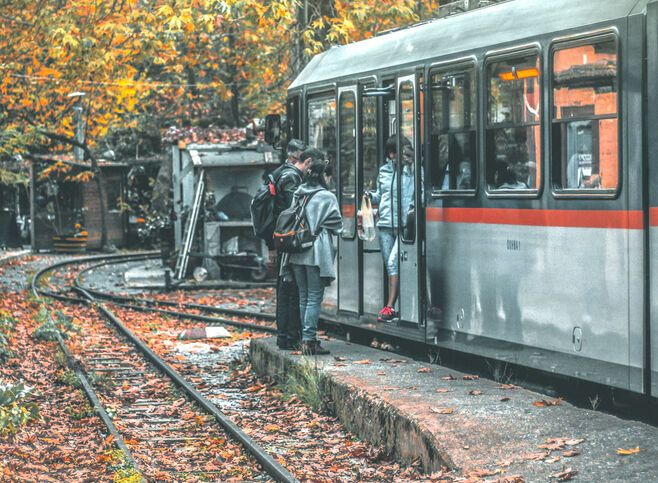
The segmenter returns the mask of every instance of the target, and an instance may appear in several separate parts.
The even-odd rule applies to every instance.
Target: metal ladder
[[[175,271],[175,278],[179,280],[183,279],[187,270],[190,253],[194,239],[194,236],[205,189],[205,182],[204,169],[200,169],[192,209],[186,222],[183,238],[183,244],[178,256]]]

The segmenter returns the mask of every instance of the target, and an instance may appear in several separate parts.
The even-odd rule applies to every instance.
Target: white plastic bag
[[[362,199],[360,212],[361,216],[361,222],[359,226],[358,233],[359,238],[364,241],[374,241],[376,234],[374,216],[370,198],[364,195]]]

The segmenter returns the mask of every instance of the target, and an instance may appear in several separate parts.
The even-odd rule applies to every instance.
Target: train
[[[658,135],[658,0],[600,0],[596,2],[512,0],[392,31],[362,41],[331,48],[311,59],[288,88],[285,134],[326,151],[331,168],[331,184],[341,207],[345,228],[337,240],[337,282],[326,292],[324,318],[387,336],[451,350],[655,397],[658,393]],[[377,323],[377,314],[386,301],[386,278],[378,242],[359,239],[357,218],[364,192],[373,189],[389,135],[414,146],[414,215],[399,213],[410,224],[398,233],[400,278],[399,318],[391,323]]]

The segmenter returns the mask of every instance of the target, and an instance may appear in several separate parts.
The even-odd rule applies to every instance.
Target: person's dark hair
[[[389,137],[386,141],[385,146],[385,154],[387,157],[390,153],[394,153],[397,154],[397,137],[394,135]]]
[[[327,189],[327,185],[324,176],[327,164],[326,162],[324,153],[320,150],[316,148],[308,148],[303,152],[301,160],[305,160],[311,158],[311,162],[305,174],[304,182],[313,185],[320,185]]]
[[[391,153],[397,154],[397,136],[393,135],[388,138],[385,143],[385,155],[387,156]],[[408,145],[411,146],[411,142],[406,137],[402,137],[400,140],[401,149]]]
[[[304,151],[306,147],[302,141],[298,139],[291,139],[288,143],[287,148],[287,152],[289,155],[300,151]]]

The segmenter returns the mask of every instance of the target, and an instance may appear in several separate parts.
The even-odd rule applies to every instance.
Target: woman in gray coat
[[[305,196],[310,197],[305,209],[306,218],[312,233],[317,236],[312,247],[300,253],[291,254],[283,263],[282,271],[292,271],[299,290],[300,310],[302,325],[302,350],[308,354],[328,354],[329,351],[321,347],[316,335],[318,322],[325,289],[336,277],[336,270],[334,262],[336,254],[332,236],[340,233],[343,225],[338,203],[334,194],[328,191],[325,179],[326,163],[322,151],[314,148],[310,148],[303,152],[303,159],[311,158],[311,163],[305,175],[304,182],[295,193],[293,204]]]

